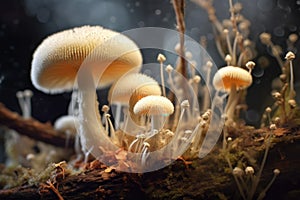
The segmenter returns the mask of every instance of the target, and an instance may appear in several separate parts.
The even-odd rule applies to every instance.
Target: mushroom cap
[[[124,104],[128,104],[131,96],[135,90],[137,90],[141,93],[145,94],[150,93],[146,91],[152,90],[151,94],[161,95],[161,90],[159,85],[156,80],[144,74],[138,73],[131,73],[121,77],[118,81],[113,84],[109,90],[108,99],[111,104],[114,103],[118,102]]]
[[[75,135],[77,132],[76,126],[77,128],[79,125],[78,119],[76,117],[69,115],[65,115],[67,116],[62,116],[57,119],[54,124],[54,129],[63,132],[67,132],[67,131],[73,135]]]
[[[62,31],[54,34],[48,37],[38,46],[33,55],[31,74],[31,79],[34,86],[38,89],[47,93],[57,93],[73,89],[77,74],[78,71],[83,62],[93,65],[93,68],[106,68],[101,77],[98,87],[104,87],[108,85],[128,71],[136,67],[138,72],[142,63],[142,57],[138,48],[134,42],[124,35],[98,26],[83,26],[76,28]]]
[[[174,107],[171,101],[165,97],[161,96],[152,95],[144,97],[138,101],[135,105],[133,110],[135,114],[140,115],[169,115],[173,113],[174,111]]]
[[[252,76],[245,70],[239,67],[230,66],[226,66],[218,70],[215,75],[213,79],[213,86],[214,86],[216,90],[227,91],[225,92],[230,92],[232,85],[236,85],[236,89],[243,89],[249,87],[252,83]]]

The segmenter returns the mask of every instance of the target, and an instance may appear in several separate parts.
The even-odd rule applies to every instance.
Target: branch
[[[176,69],[185,77],[187,77],[185,57],[184,54],[184,47],[185,49],[184,42],[185,25],[184,18],[184,0],[173,0],[173,5],[176,16],[177,26],[177,30],[179,31],[180,45],[179,53],[180,59],[179,69]]]
[[[27,136],[35,140],[41,141],[55,146],[61,147],[65,147],[66,141],[66,136],[64,133],[54,130],[52,126],[51,125],[47,123],[45,124],[38,121],[32,118],[30,119],[24,119],[23,117],[16,113],[11,111],[7,108],[1,103],[0,104],[0,124],[5,126],[18,132],[19,134]],[[69,142],[69,147],[73,147],[74,145],[74,138],[71,138]]]
[[[98,161],[93,161],[87,166],[86,170],[79,174],[69,173],[65,176],[60,176],[56,175],[54,184],[56,193],[50,187],[43,187],[43,183],[36,184],[40,186],[26,186],[26,184],[16,188],[0,190],[0,199],[58,199],[57,192],[63,199],[171,199],[218,199],[227,196],[231,199],[238,199],[238,194],[232,176],[222,155],[221,156],[217,149],[202,159],[197,159],[187,168],[182,161],[178,160],[171,165],[162,169],[156,171],[143,174],[137,174],[118,172],[102,164]],[[273,169],[278,168],[281,172],[266,195],[267,199],[284,199],[293,188],[300,188],[300,158],[298,154],[300,147],[300,136],[298,131],[293,130],[293,133],[277,138],[270,152],[267,165],[263,171],[263,175],[260,184],[260,191],[269,183],[273,176]],[[261,145],[258,140],[255,144],[245,147],[249,153],[261,151]],[[255,135],[266,132],[263,130],[255,130],[251,133]],[[261,154],[257,154],[253,159],[259,160]]]

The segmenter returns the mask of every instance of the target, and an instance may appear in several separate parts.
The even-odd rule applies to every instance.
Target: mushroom
[[[243,69],[239,67],[230,66],[226,66],[218,70],[215,75],[213,79],[213,86],[214,86],[216,90],[226,92],[229,94],[228,102],[227,102],[225,110],[228,119],[233,119],[234,114],[234,110],[238,100],[238,95],[237,90],[244,89],[248,87],[252,84],[252,77],[250,73]]]
[[[66,141],[66,147],[68,147],[68,145],[70,137],[75,137],[75,149],[77,153],[79,153],[79,149],[78,151],[80,145],[79,142],[79,136],[77,133],[77,128],[79,125],[77,117],[68,115],[64,115],[66,116],[62,116],[57,119],[56,120],[54,124],[54,129],[65,133],[67,138]]]
[[[152,83],[154,84],[147,84],[138,86],[131,95],[130,99],[129,100],[129,111],[131,119],[138,125],[142,125],[141,123],[140,116],[135,114],[134,111],[134,107],[137,102],[144,97],[151,95],[159,96],[162,94],[160,86],[158,84]]]
[[[36,50],[33,56],[31,75],[32,82],[36,88],[48,93],[56,93],[72,89],[74,85],[78,88],[79,126],[82,148],[84,152],[91,152],[95,157],[99,156],[100,147],[111,146],[113,145],[109,139],[100,121],[100,116],[98,108],[98,104],[95,89],[101,87],[105,87],[113,82],[130,70],[135,71],[139,71],[142,63],[142,57],[138,48],[134,42],[124,35],[98,26],[85,26],[56,33],[45,39]]]
[[[101,45],[108,42],[110,38],[118,36],[119,33],[109,30],[99,26],[84,26],[62,31],[54,34],[44,39],[34,52],[33,56],[31,72],[31,79],[34,86],[38,89],[46,93],[59,93],[73,90],[76,86],[76,78],[78,70],[85,59],[97,59],[95,56],[98,52],[98,59],[102,60],[111,61],[111,62],[118,56],[119,51],[110,52],[108,48],[107,51],[103,51],[104,45],[100,48]],[[98,85],[98,87],[104,87],[110,84],[119,77],[132,68],[127,66],[127,59],[134,57],[137,64],[134,66],[139,66],[142,61],[140,52],[135,51],[113,62],[114,68],[108,67],[105,72],[106,76],[102,77],[101,81]],[[74,99],[78,95],[72,95],[72,101],[75,105]],[[132,48],[133,43],[127,48]],[[124,46],[119,49],[125,49]],[[139,67],[135,70],[138,71]]]
[[[154,131],[154,130],[158,130],[158,131],[162,128],[163,124],[161,123],[165,120],[162,119],[167,116],[168,116],[174,112],[174,107],[171,101],[165,97],[161,96],[149,95],[139,100],[135,105],[133,110],[135,114],[142,116],[146,116],[151,117],[151,133],[155,132]]]
[[[292,62],[295,58],[295,54],[292,52],[290,51],[286,54],[285,59],[289,62],[290,66],[290,87],[289,98],[292,99],[295,97],[294,82],[293,68],[293,64]]]
[[[167,61],[166,60],[166,58],[163,54],[159,53],[157,57],[157,60],[160,64],[160,71],[161,81],[163,93],[163,96],[166,96],[165,85],[164,81],[163,66],[163,62]]]
[[[144,74],[138,73],[132,73],[122,77],[116,82],[113,84],[109,91],[108,98],[110,104],[114,104],[116,105],[115,128],[117,129],[119,125],[121,116],[121,109],[123,105],[125,109],[124,115],[129,114],[127,113],[129,105],[129,101],[131,96],[135,90],[139,89],[140,91],[151,87],[152,88],[152,92],[151,94],[161,95],[161,90],[159,85],[156,80]],[[124,118],[125,124],[127,119],[127,118],[128,117]]]

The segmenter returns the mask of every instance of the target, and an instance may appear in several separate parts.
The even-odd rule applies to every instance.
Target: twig
[[[173,5],[176,16],[177,28],[179,32],[180,42],[180,47],[179,51],[180,61],[179,69],[176,69],[185,77],[187,77],[186,68],[186,64],[184,56],[184,35],[185,31],[184,12],[184,0],[173,0]]]
[[[50,124],[46,123],[46,124],[40,122],[32,118],[28,119],[24,119],[23,117],[16,113],[11,111],[7,108],[1,103],[0,104],[0,125],[3,125],[18,132],[20,134],[25,135],[33,139],[40,141],[60,147],[65,147],[66,141],[66,135],[53,129],[53,128]],[[74,138],[70,138],[69,144],[69,148],[74,146]]]

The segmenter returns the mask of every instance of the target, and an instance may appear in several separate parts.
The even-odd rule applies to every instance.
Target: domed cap
[[[83,62],[93,63],[93,67],[101,68],[102,67],[107,67],[102,76],[98,86],[103,87],[111,83],[128,71],[136,67],[138,71],[142,63],[142,57],[138,48],[134,42],[127,37],[119,33],[97,26],[83,26],[81,27],[67,30],[56,33],[48,37],[38,46],[33,55],[31,74],[31,79],[35,87],[40,90],[47,93],[56,93],[74,89],[73,88],[78,70]]]
[[[215,75],[213,79],[213,86],[214,86],[216,90],[227,91],[225,92],[230,92],[232,85],[236,86],[236,89],[243,89],[249,87],[252,83],[252,77],[249,72],[239,67],[230,66],[226,66],[218,70]]]
[[[54,126],[55,130],[56,130],[64,132],[68,132],[74,135],[78,132],[77,131],[76,127],[80,126],[77,118],[73,116],[67,115],[68,116],[63,116],[59,118],[55,121]]]
[[[138,115],[169,115],[173,113],[174,111],[174,107],[171,101],[165,97],[161,96],[149,95],[151,96],[147,96],[139,100],[135,105],[133,109],[134,113]]]
[[[154,94],[161,95],[161,90],[159,85],[156,80],[144,74],[138,73],[132,73],[122,77],[116,82],[113,84],[109,91],[108,98],[109,102],[112,103],[118,102],[124,104],[128,104],[130,98],[134,91],[138,91],[143,94],[147,93],[148,94],[145,90],[152,90],[151,94]]]

